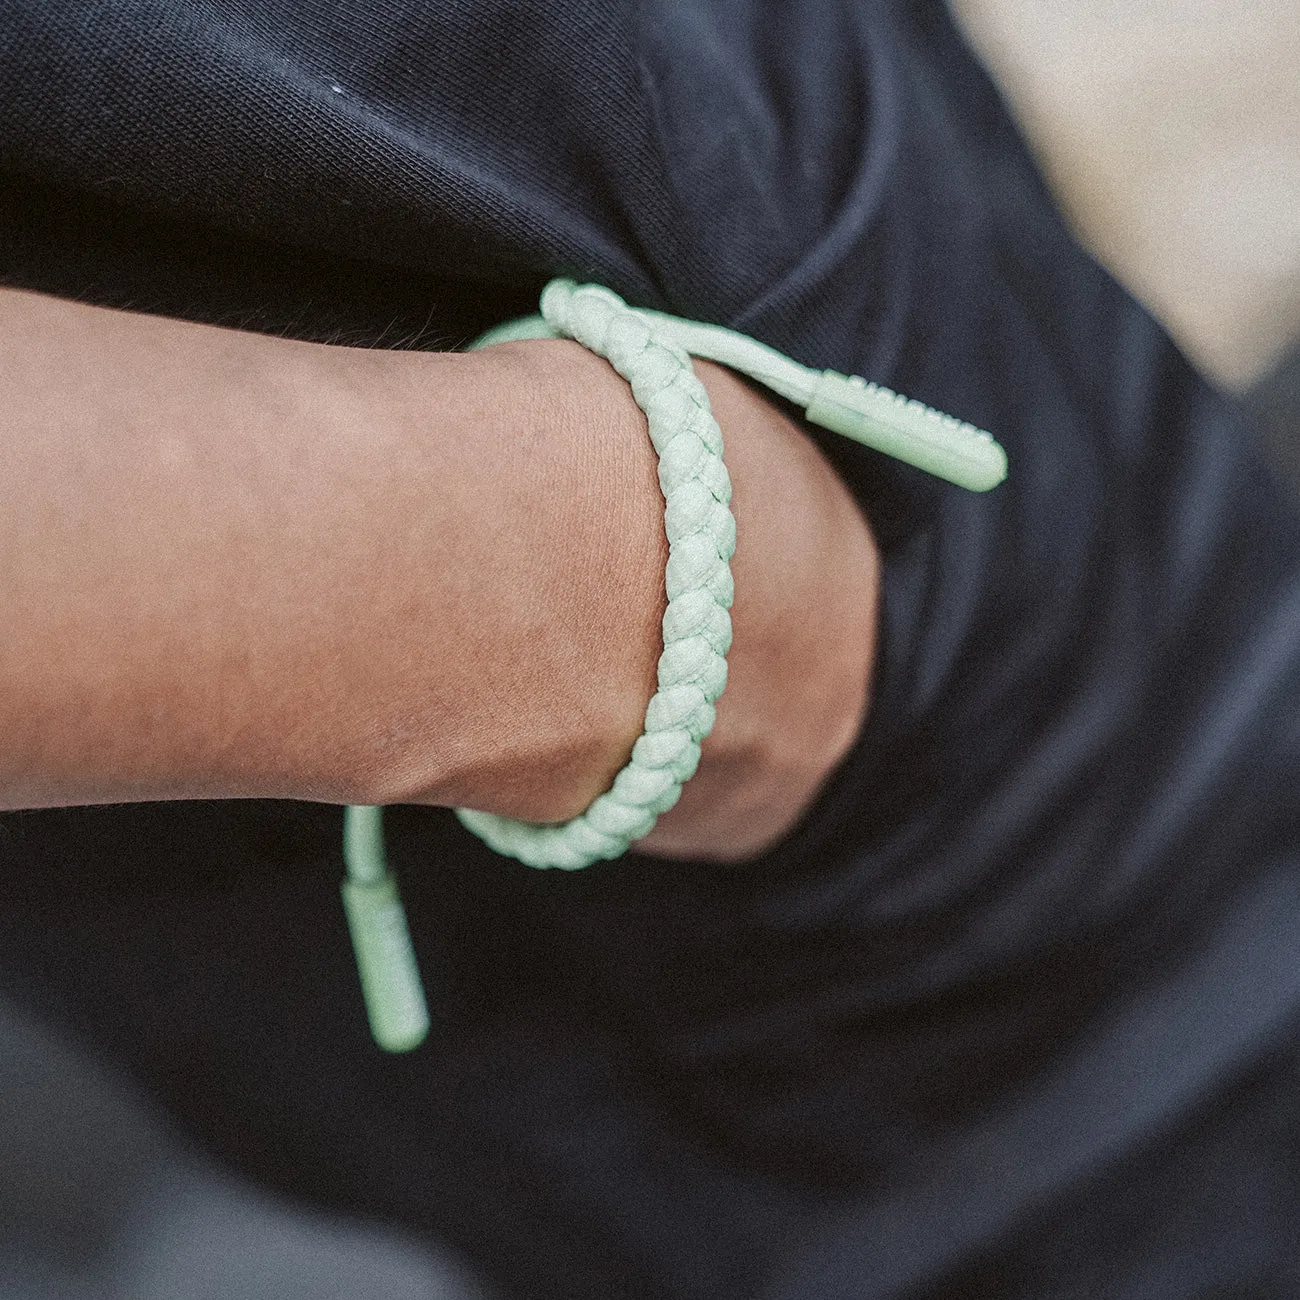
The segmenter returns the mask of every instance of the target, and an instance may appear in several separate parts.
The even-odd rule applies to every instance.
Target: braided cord
[[[739,371],[804,407],[808,420],[973,491],[986,491],[1001,482],[1007,471],[1005,451],[985,432],[855,376],[810,370],[761,343],[732,331],[647,310],[633,310],[608,289],[555,279],[543,291],[540,316],[509,322],[485,334],[474,346],[532,338],[569,337],[606,359],[627,380],[647,418],[650,437],[658,456],[669,556],[665,577],[667,596],[657,690],[646,709],[644,732],[611,787],[577,817],[561,824],[535,824],[464,808],[456,811],[462,823],[495,850],[534,867],[574,870],[621,854],[679,800],[682,784],[697,770],[701,743],[714,726],[715,704],[726,684],[733,587],[729,564],[735,548],[735,522],[729,508],[731,486],[722,458],[722,437],[689,355],[712,359]],[[417,1046],[429,1029],[423,991],[395,881],[383,861],[382,809],[348,808],[345,815],[345,903],[372,1032],[380,1047],[397,1052]]]
[[[534,824],[475,810],[457,809],[460,820],[494,849],[532,866],[576,869],[617,856],[650,831],[659,815],[673,806],[700,759],[700,744],[714,726],[715,704],[726,684],[726,655],[731,643],[730,609],[734,592],[729,563],[735,548],[735,522],[729,507],[731,484],[722,459],[722,436],[687,352],[664,337],[654,324],[607,289],[556,279],[543,292],[540,311],[550,333],[574,339],[609,362],[628,382],[647,419],[650,439],[659,458],[659,481],[665,502],[665,528],[670,550],[664,578],[668,602],[663,619],[663,650],[658,663],[658,687],[646,710],[644,731],[611,787],[578,816],[561,824]]]

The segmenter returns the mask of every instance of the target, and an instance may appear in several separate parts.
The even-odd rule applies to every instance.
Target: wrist
[[[459,651],[437,693],[450,705],[438,748],[439,771],[431,778],[401,775],[380,801],[418,801],[465,805],[531,821],[562,821],[580,812],[612,782],[639,734],[654,687],[664,601],[663,578],[667,549],[655,458],[642,414],[624,381],[602,360],[571,342],[531,340],[458,357],[467,389],[480,395],[465,440],[474,452],[460,479],[455,508],[466,549],[456,564]]]
[[[803,431],[728,369],[697,361],[726,442],[738,534],[729,683],[698,771],[641,847],[655,853],[729,860],[751,857],[790,830],[852,744],[864,717],[875,646],[879,559],[870,530],[842,481]],[[494,772],[475,764],[453,802],[535,821],[557,821],[575,815],[603,790],[627,759],[653,689],[663,603],[663,508],[644,420],[625,384],[606,363],[571,344],[518,344],[526,364],[541,364],[542,421],[566,457],[587,467],[571,500],[578,517],[593,522],[566,570],[566,582],[591,602],[585,618],[604,630],[618,627],[609,655],[585,685],[603,701],[594,711],[570,700],[569,732],[589,744],[563,764],[505,764]],[[529,718],[562,735],[567,719],[534,699],[521,701],[514,732]],[[592,566],[614,575],[614,581],[590,582]],[[591,495],[593,472],[606,481]],[[587,646],[582,662],[595,663]]]

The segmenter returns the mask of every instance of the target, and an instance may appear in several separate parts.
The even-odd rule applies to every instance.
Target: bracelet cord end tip
[[[1007,478],[1007,459],[1004,449],[985,431],[862,378],[823,370],[806,409],[806,417],[814,423],[974,492],[988,491]]]

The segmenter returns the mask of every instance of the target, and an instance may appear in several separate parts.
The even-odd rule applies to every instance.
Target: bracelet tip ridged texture
[[[575,870],[619,855],[651,830],[658,816],[673,806],[700,759],[700,744],[713,728],[716,702],[725,688],[734,591],[729,563],[735,549],[735,522],[729,507],[731,484],[722,459],[722,435],[687,353],[609,290],[557,279],[549,284],[541,297],[541,315],[554,335],[571,338],[607,360],[630,384],[634,398],[646,414],[650,439],[657,453],[669,555],[665,573],[667,605],[663,618],[663,650],[658,662],[658,688],[646,709],[644,731],[612,785],[579,816],[560,824],[537,824],[468,809],[456,810],[461,821],[495,850],[533,866]]]

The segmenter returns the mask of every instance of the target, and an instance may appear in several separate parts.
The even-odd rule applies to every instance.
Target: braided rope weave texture
[[[735,548],[735,521],[729,507],[731,484],[722,459],[722,436],[688,354],[610,290],[557,279],[548,285],[541,298],[541,315],[555,333],[575,340],[605,359],[629,382],[634,398],[647,416],[650,439],[659,458],[659,482],[665,501],[665,530],[670,547],[665,576],[668,603],[663,619],[663,651],[658,662],[658,687],[647,708],[643,733],[612,786],[576,818],[561,824],[536,824],[466,809],[457,810],[461,821],[495,850],[534,867],[581,868],[617,856],[650,831],[658,816],[672,807],[700,760],[700,744],[713,727],[716,702],[725,687],[734,589],[729,564]]]

